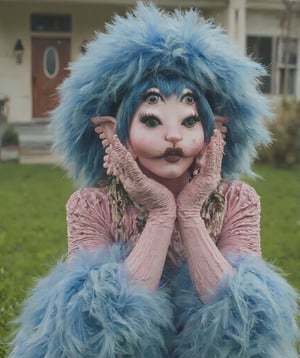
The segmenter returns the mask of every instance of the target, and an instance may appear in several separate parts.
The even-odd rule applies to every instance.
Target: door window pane
[[[44,52],[43,63],[44,73],[46,77],[51,78],[55,78],[59,70],[59,57],[56,48],[52,47],[47,47]]]

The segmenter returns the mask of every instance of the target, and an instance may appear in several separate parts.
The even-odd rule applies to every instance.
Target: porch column
[[[236,43],[242,54],[246,54],[246,0],[229,0],[228,5],[228,33],[231,39]]]

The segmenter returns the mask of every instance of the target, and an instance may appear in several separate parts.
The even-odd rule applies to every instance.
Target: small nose
[[[168,132],[165,137],[165,138],[167,141],[173,143],[171,144],[175,144],[182,140],[182,136],[180,132],[178,131],[173,130],[173,131]]]

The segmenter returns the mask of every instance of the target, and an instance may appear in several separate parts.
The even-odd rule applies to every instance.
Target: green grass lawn
[[[71,182],[60,168],[44,165],[28,165],[6,164],[0,166],[0,335],[0,357],[5,357],[6,347],[4,340],[10,332],[10,326],[8,322],[14,318],[17,313],[29,287],[34,285],[33,278],[44,275],[66,251],[65,203],[74,189]],[[299,173],[297,168],[287,171],[264,166],[259,166],[256,171],[265,179],[250,182],[256,189],[262,200],[262,244],[264,257],[269,261],[281,267],[288,273],[287,279],[300,290],[300,252]]]
[[[66,251],[65,203],[73,190],[71,182],[61,169],[45,165],[28,165],[6,164],[0,166],[0,333],[1,341],[11,331],[7,321],[12,320],[18,311],[20,303],[26,295],[27,288],[33,285],[33,278],[45,274],[49,269]],[[0,341],[0,358],[5,356],[5,344]]]
[[[294,286],[300,290],[300,179],[300,174],[299,167],[292,170],[276,169],[265,166],[260,166],[256,168],[256,172],[263,178],[248,182],[256,189],[261,198],[261,235],[263,255],[266,260],[282,268],[288,274],[287,278]]]

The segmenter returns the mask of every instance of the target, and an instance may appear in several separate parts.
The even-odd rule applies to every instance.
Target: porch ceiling
[[[218,8],[227,6],[229,0],[180,0],[182,1],[174,0],[157,0],[152,2],[158,5],[169,6],[177,7],[175,6],[198,6],[204,8]],[[137,1],[135,0],[64,0],[64,3],[75,4],[104,4],[125,5],[135,5]],[[27,4],[40,3],[46,4],[61,3],[61,0],[0,0],[0,2],[18,3]]]
[[[182,6],[186,7],[191,6],[197,6],[203,8],[223,8],[229,6],[230,0],[152,0],[154,4],[165,6],[170,6],[175,7]],[[284,0],[245,0],[246,8],[252,9],[279,10],[284,10],[285,6],[284,4]],[[136,4],[137,0],[64,0],[64,3],[75,4],[98,4],[127,5],[131,6]],[[0,0],[0,3],[7,2],[11,3],[30,4],[46,4],[61,3],[61,0]],[[300,10],[300,0],[286,0],[288,2],[293,3],[293,10]]]
[[[266,9],[275,10],[284,10],[285,8],[284,2],[290,3],[293,5],[293,9],[296,10],[300,10],[300,0],[250,0],[246,0],[247,8],[252,9],[263,9],[268,10]]]

